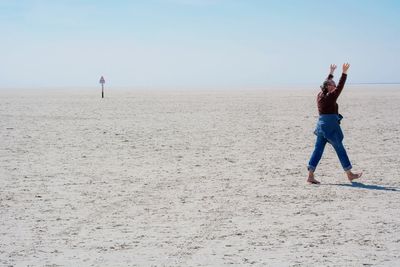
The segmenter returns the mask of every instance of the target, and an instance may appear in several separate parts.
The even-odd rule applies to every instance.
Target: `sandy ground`
[[[306,166],[315,141],[313,131],[317,116],[315,99],[316,91],[201,92],[107,93],[105,99],[99,98],[98,92],[37,94],[2,93],[0,107],[0,266],[371,266],[400,266],[400,88],[375,87],[366,89],[347,86],[339,99],[340,111],[344,116],[342,127],[345,134],[344,142],[355,170],[365,171],[362,180],[352,185],[347,181],[333,149],[328,145],[316,174],[322,185],[306,185]]]

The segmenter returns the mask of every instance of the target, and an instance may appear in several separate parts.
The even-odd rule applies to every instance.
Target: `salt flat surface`
[[[339,99],[340,111],[344,116],[342,127],[345,134],[344,142],[355,170],[365,171],[362,179],[353,185],[348,183],[332,148],[328,145],[315,175],[323,183],[319,186],[307,185],[305,181],[307,174],[306,166],[315,141],[313,131],[317,116],[315,90],[230,92],[108,92],[103,100],[97,92],[20,93],[16,92],[0,93],[0,266],[315,266],[400,266],[400,88],[389,89],[378,87],[365,89],[348,86]]]

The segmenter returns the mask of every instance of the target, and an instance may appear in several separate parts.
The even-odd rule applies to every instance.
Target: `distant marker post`
[[[99,82],[101,83],[102,87],[102,98],[104,98],[104,88],[105,80],[103,76],[102,75]]]

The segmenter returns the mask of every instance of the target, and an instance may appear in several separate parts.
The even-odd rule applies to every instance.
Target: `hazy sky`
[[[400,1],[350,0],[345,1],[257,0],[108,0],[0,0],[0,87],[77,86],[97,86],[100,76],[104,75],[108,85],[140,87],[259,87],[273,85],[297,85],[321,82],[326,74],[330,63],[341,64],[347,60],[351,65],[349,82],[399,82],[400,48]]]

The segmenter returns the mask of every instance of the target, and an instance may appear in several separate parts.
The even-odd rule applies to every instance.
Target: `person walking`
[[[317,99],[317,103],[319,114],[319,118],[314,133],[317,137],[313,153],[308,164],[308,170],[309,172],[307,182],[311,184],[320,184],[320,182],[314,178],[314,173],[324,151],[326,143],[330,143],[335,150],[342,166],[350,182],[361,177],[362,173],[354,173],[351,171],[352,167],[346,151],[342,143],[344,136],[340,126],[340,122],[343,118],[338,111],[338,105],[336,102],[344,87],[347,77],[347,72],[350,66],[348,63],[344,63],[342,67],[343,71],[337,87],[333,79],[333,74],[337,66],[333,64],[330,65],[330,72],[327,78],[321,86],[321,92],[318,93]]]

